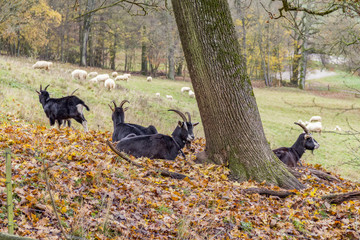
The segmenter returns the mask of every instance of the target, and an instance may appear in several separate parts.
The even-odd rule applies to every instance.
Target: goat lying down
[[[173,132],[171,136],[160,134],[145,135],[139,136],[130,135],[118,142],[116,146],[117,149],[126,153],[132,155],[136,157],[147,157],[151,159],[161,159],[174,160],[185,145],[193,140],[194,140],[193,128],[199,123],[192,123],[190,113],[186,112],[188,119],[186,117],[183,113],[177,110],[171,109],[168,111],[172,111],[179,114],[183,121],[179,121],[177,126]]]
[[[144,127],[140,125],[128,123],[125,123],[125,117],[124,113],[129,108],[123,108],[123,106],[126,102],[129,103],[129,101],[127,100],[123,100],[118,107],[115,102],[113,100],[114,108],[110,105],[109,106],[113,113],[112,114],[113,125],[114,129],[112,137],[112,141],[114,142],[119,141],[129,135],[134,136],[141,135],[156,134],[157,132],[156,128],[152,125],[148,127]]]
[[[303,129],[305,133],[301,133],[295,143],[290,148],[286,147],[281,147],[273,150],[273,151],[278,158],[289,167],[296,167],[299,161],[301,165],[300,160],[305,151],[306,150],[310,150],[312,151],[320,146],[315,139],[314,139],[309,131],[303,124],[295,122],[294,124],[296,124],[303,128]]]
[[[85,132],[88,132],[87,126],[87,122],[83,114],[83,110],[84,106],[89,112],[89,108],[83,101],[77,97],[72,95],[60,98],[51,98],[47,90],[48,84],[43,91],[40,84],[40,91],[36,91],[39,96],[39,100],[42,105],[47,117],[49,118],[50,124],[52,126],[57,122],[60,128],[61,124],[67,122],[69,127],[72,125],[70,119],[72,118],[83,125]]]

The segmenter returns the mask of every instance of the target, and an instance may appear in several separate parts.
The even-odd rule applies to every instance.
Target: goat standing
[[[89,111],[90,110],[88,106],[82,100],[75,96],[68,96],[60,98],[51,98],[47,90],[48,84],[43,91],[40,84],[40,91],[36,91],[39,96],[39,100],[42,105],[45,112],[50,121],[50,125],[53,126],[57,122],[60,128],[61,124],[67,121],[70,128],[71,124],[70,118],[72,118],[83,125],[85,132],[89,131],[87,127],[87,122],[83,114],[83,106]]]
[[[179,114],[183,121],[179,121],[177,126],[173,132],[171,137],[167,135],[161,134],[156,134],[139,136],[135,136],[127,137],[121,140],[116,146],[117,149],[126,153],[132,155],[136,157],[147,157],[151,159],[161,159],[174,160],[185,145],[186,144],[191,142],[194,138],[193,129],[199,123],[191,123],[191,118],[190,113],[186,112],[188,119],[186,117],[183,113],[177,110],[171,109],[168,111],[173,111],[178,114]]]
[[[156,134],[157,132],[156,128],[152,125],[151,125],[147,128],[140,125],[128,123],[125,123],[125,119],[124,112],[129,108],[123,108],[123,106],[126,102],[129,103],[129,101],[127,100],[123,100],[118,107],[115,102],[113,100],[114,108],[110,105],[109,106],[113,113],[112,112],[112,116],[114,131],[112,137],[112,141],[115,142],[115,141],[119,141],[124,138],[131,134],[131,136],[143,135]]]
[[[290,148],[286,147],[283,147],[275,149],[273,151],[280,160],[288,166],[291,167],[296,167],[298,162],[300,161],[300,159],[306,150],[312,150],[319,148],[320,145],[317,142],[311,135],[308,130],[303,124],[295,122],[294,124],[296,124],[303,128],[303,129],[305,133],[300,134],[298,138],[294,144]]]

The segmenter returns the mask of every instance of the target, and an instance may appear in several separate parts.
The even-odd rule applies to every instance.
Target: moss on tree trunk
[[[175,16],[179,31],[184,52],[199,108],[207,142],[205,158],[217,164],[229,164],[233,177],[239,180],[253,179],[261,182],[265,180],[270,184],[274,184],[286,188],[302,188],[303,186],[286,168],[276,157],[272,152],[266,140],[251,83],[247,75],[245,60],[241,53],[240,45],[236,37],[235,30],[231,17],[227,0],[185,0],[179,1],[173,0],[172,2]]]

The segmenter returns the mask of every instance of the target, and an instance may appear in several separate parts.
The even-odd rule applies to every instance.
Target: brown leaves
[[[357,239],[359,234],[360,204],[358,200],[347,201],[337,205],[333,205],[320,198],[324,195],[346,193],[360,190],[359,184],[343,180],[338,176],[331,175],[340,181],[329,181],[327,177],[321,178],[309,167],[301,169],[301,181],[309,187],[301,191],[289,191],[293,195],[284,197],[247,193],[245,189],[258,188],[270,193],[282,191],[277,187],[271,187],[251,181],[241,183],[228,181],[229,170],[223,166],[193,164],[190,160],[195,160],[195,153],[205,150],[205,139],[196,139],[189,149],[184,149],[187,161],[179,157],[175,161],[153,160],[145,158],[131,160],[145,167],[141,169],[120,159],[106,146],[105,141],[110,138],[110,133],[92,131],[87,134],[66,128],[60,130],[31,125],[16,120],[11,116],[1,116],[0,119],[9,119],[5,122],[0,122],[0,149],[10,147],[13,153],[12,158],[14,191],[15,219],[18,228],[16,234],[29,236],[38,239],[44,238],[57,239],[60,231],[54,215],[44,179],[41,159],[45,159],[51,187],[59,216],[68,235],[93,239],[162,239],[172,238],[187,239],[222,238],[237,239],[317,239]],[[4,166],[0,163],[0,230],[6,232],[5,195],[2,190],[5,186]],[[155,169],[162,169],[187,175],[187,179],[179,180],[162,177]],[[0,160],[2,164],[5,160],[1,154]],[[324,170],[317,166],[317,171]]]

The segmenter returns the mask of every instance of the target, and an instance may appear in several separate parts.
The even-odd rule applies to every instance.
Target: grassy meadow
[[[177,115],[166,111],[172,108],[190,112],[194,121],[200,121],[200,125],[195,128],[195,135],[199,137],[204,136],[199,113],[195,99],[189,98],[187,94],[181,94],[180,89],[184,86],[191,86],[191,82],[176,81],[154,78],[152,82],[147,82],[145,76],[132,75],[128,82],[117,82],[117,88],[110,92],[98,84],[92,84],[87,81],[82,82],[71,79],[71,71],[79,67],[69,64],[55,63],[50,71],[32,69],[31,66],[37,61],[33,59],[15,58],[0,56],[0,111],[12,114],[29,122],[43,125],[50,127],[35,90],[39,89],[40,84],[44,86],[50,84],[48,90],[52,97],[63,97],[78,89],[75,94],[85,101],[90,108],[90,112],[85,111],[85,116],[88,121],[89,129],[112,132],[111,109],[107,106],[115,99],[118,103],[126,98],[130,101],[129,109],[126,113],[125,121],[145,125],[154,124],[161,133],[170,134],[179,120]],[[302,91],[297,89],[285,88],[255,88],[254,90],[266,135],[272,148],[283,146],[291,146],[302,131],[294,122],[300,119],[304,121],[309,120],[312,115],[322,115],[324,131],[321,135],[314,133],[315,139],[320,143],[320,148],[312,153],[307,151],[302,158],[304,163],[319,164],[330,170],[340,174],[346,178],[359,181],[360,159],[357,165],[345,164],[349,161],[359,156],[357,150],[360,146],[360,142],[352,135],[345,134],[352,129],[360,130],[359,118],[360,110],[354,110],[343,112],[339,110],[354,107],[360,107],[360,99],[344,92],[324,91]],[[360,78],[339,72],[338,75],[310,81],[311,85],[327,86],[327,84],[345,90],[344,79],[348,79],[348,84],[355,88],[360,88]],[[111,70],[91,68],[80,68],[89,72],[94,71],[111,74]],[[332,131],[337,124],[344,130],[340,132]],[[81,125],[73,121],[73,127],[83,130]],[[170,101],[165,98],[166,94],[172,95],[174,100]],[[317,104],[326,108],[314,107],[313,100]],[[161,98],[155,96],[156,91],[161,93]]]

